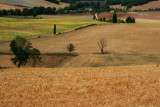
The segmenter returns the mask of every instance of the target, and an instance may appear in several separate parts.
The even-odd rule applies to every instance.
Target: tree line
[[[17,15],[21,16],[21,15],[26,17],[27,16],[33,16],[34,17],[40,14],[57,14],[56,8],[54,7],[46,7],[48,8],[42,7],[34,7],[32,8],[24,8],[23,10],[17,9],[12,9],[8,10],[4,9],[0,10],[0,15]]]

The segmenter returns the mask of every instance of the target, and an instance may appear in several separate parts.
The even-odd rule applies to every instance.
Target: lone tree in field
[[[56,24],[54,24],[54,36],[56,33]]]
[[[101,54],[104,54],[104,49],[107,45],[107,41],[103,38],[98,41],[98,45],[101,50]]]
[[[75,50],[75,46],[71,43],[67,45],[67,49],[69,53],[70,51],[70,53]]]
[[[117,23],[117,15],[114,11],[113,18],[113,23]]]
[[[33,50],[31,43],[24,38],[22,37],[16,37],[15,39],[11,41],[10,48],[10,49],[13,53],[15,56],[14,58],[11,58],[11,60],[14,64],[18,66],[18,68],[21,66],[25,66],[26,64],[27,63],[28,63],[29,58],[38,59],[40,59],[40,55],[39,55],[40,53],[38,49],[36,49],[36,52],[34,48]]]

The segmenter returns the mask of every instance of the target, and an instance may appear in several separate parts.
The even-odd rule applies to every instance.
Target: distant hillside
[[[156,0],[158,1],[151,1],[148,3],[141,5],[136,6],[132,6],[129,10],[134,10],[138,9],[139,11],[139,9],[144,10],[148,10],[150,8],[160,8],[160,0]],[[126,9],[126,6],[121,6],[121,4],[117,5],[110,5],[111,8],[117,8]]]
[[[10,5],[20,6],[33,7],[37,6],[52,7],[58,7],[56,8],[60,7],[64,7],[70,5],[66,3],[60,3],[60,5],[59,5],[45,1],[46,0],[0,0],[0,3],[2,3]]]
[[[152,1],[146,4],[141,5],[137,6],[134,6],[128,10],[143,9],[141,10],[152,8],[160,8],[160,0],[156,1]]]
[[[5,9],[9,10],[10,9],[21,9],[21,10],[25,7],[19,6],[9,5],[0,3],[0,10]]]

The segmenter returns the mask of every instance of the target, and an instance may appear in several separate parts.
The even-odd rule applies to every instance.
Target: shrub
[[[67,49],[69,53],[70,51],[70,53],[75,50],[75,46],[71,43],[67,45]]]
[[[117,23],[125,23],[125,21],[120,19],[119,20],[118,18]]]
[[[126,22],[127,23],[135,23],[135,18],[127,17]]]

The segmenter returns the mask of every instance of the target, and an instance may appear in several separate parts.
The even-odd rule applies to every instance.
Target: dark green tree
[[[25,15],[25,19],[27,15],[28,16],[30,14],[29,9],[25,8],[24,8],[22,13],[23,15],[24,17]]]
[[[117,23],[117,16],[116,12],[114,12],[113,17],[113,23]]]
[[[54,24],[54,36],[56,33],[56,24]]]
[[[21,15],[21,10],[19,9],[15,9],[15,15]]]
[[[104,16],[103,21],[106,21],[106,18]]]
[[[135,18],[132,18],[132,23],[135,23]]]
[[[32,13],[33,18],[34,17],[37,17],[37,11],[35,9]]]
[[[6,9],[3,9],[2,11],[2,15],[8,15],[8,13]]]
[[[67,45],[67,49],[69,53],[70,51],[70,53],[75,50],[75,46],[71,43]]]
[[[36,55],[40,56],[39,55],[39,53],[40,53],[38,49],[33,49],[31,43],[26,39],[22,37],[16,37],[15,39],[11,41],[10,48],[10,49],[13,53],[15,56],[14,58],[11,58],[11,60],[16,66],[17,64],[17,67],[25,66],[26,64],[27,63],[28,63],[29,58],[30,58],[34,59],[32,58],[38,59]]]
[[[15,11],[12,9],[9,10],[10,15],[15,15]]]
[[[33,62],[32,66],[35,67],[37,62],[41,62],[41,56],[39,55],[41,55],[39,50],[35,48],[34,47],[31,51],[30,49],[30,58]]]
[[[127,17],[126,22],[127,23],[135,23],[135,18]]]
[[[31,43],[24,38],[20,37],[16,37],[15,39],[11,41],[10,48],[10,49],[13,53],[15,56],[15,57],[10,60],[16,65],[16,63],[18,67],[22,66],[23,64],[23,66],[28,62],[30,50],[32,48]]]

